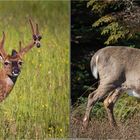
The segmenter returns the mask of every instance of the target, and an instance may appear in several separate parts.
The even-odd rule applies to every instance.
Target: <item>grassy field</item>
[[[8,97],[0,105],[0,139],[42,139],[50,137],[67,137],[69,132],[69,1],[54,1],[34,2],[30,1],[26,2],[0,2],[0,33],[4,30],[6,34],[6,39],[5,46],[6,50],[10,53],[13,48],[18,48],[18,43],[20,39],[24,45],[28,44],[31,39],[30,27],[28,23],[28,18],[31,17],[35,21],[39,23],[40,31],[43,37],[42,42],[42,47],[38,49],[36,47],[31,50],[24,58],[24,63],[23,68],[21,74],[18,79],[14,88]]]

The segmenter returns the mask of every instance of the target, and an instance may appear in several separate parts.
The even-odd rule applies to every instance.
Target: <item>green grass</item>
[[[138,98],[132,97],[128,95],[126,93],[120,97],[116,103],[114,109],[115,118],[120,121],[124,122],[136,115],[139,115],[140,113],[140,100]],[[102,120],[104,118],[108,118],[107,113],[102,102],[97,102],[93,108],[92,109],[90,114],[91,118],[96,118],[98,120]],[[78,101],[77,100],[77,104],[76,102],[74,107],[73,105],[72,111],[72,115],[75,116],[84,116],[85,112],[88,99],[83,97],[80,97]]]
[[[38,22],[40,27],[43,38],[41,43],[43,47],[39,48],[34,47],[24,58],[24,63],[23,68],[21,74],[18,79],[14,88],[10,94],[0,105],[0,139],[42,139],[50,137],[68,137],[69,129],[69,1],[60,1],[32,2],[15,2],[0,2],[0,17],[1,21],[0,26],[0,32],[5,31],[6,33],[6,39],[5,46],[6,50],[10,53],[13,48],[18,48],[18,43],[20,39],[25,46],[31,40],[31,36],[30,27],[28,23],[28,17],[32,17],[33,20]]]

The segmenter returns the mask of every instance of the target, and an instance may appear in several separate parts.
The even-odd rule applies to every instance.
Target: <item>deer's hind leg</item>
[[[110,125],[113,127],[117,126],[114,116],[113,109],[116,102],[120,96],[122,91],[120,90],[122,89],[117,89],[113,92],[109,94],[111,95],[107,96],[107,97],[104,101],[104,106],[107,112]]]
[[[88,101],[85,114],[83,121],[83,126],[86,128],[88,125],[90,114],[92,108],[95,104],[98,100],[99,101],[112,91],[114,90],[114,86],[109,84],[107,85],[99,85],[98,89],[90,94],[89,93],[88,100]]]

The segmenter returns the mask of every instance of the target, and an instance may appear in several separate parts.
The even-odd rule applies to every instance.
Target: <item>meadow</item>
[[[6,34],[5,49],[9,54],[13,48],[18,50],[19,44],[20,39],[23,46],[28,44],[32,38],[30,27],[28,22],[28,18],[30,17],[39,24],[40,32],[43,38],[41,42],[41,48],[34,47],[31,51],[26,54],[24,58],[24,62],[21,74],[18,78],[16,84],[13,89],[9,96],[0,104],[0,139],[41,139],[59,137],[57,138],[68,137],[69,129],[69,33],[69,1],[30,1],[22,2],[15,1],[11,2],[0,2],[0,36],[4,30]]]

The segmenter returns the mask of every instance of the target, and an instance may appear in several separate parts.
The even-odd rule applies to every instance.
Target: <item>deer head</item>
[[[5,50],[4,50],[5,34],[3,31],[3,35],[1,40],[0,43],[0,57],[1,61],[3,64],[3,68],[5,72],[5,74],[11,77],[17,77],[20,73],[23,61],[22,59],[25,53],[26,54],[33,46],[40,47],[40,41],[42,37],[39,34],[38,24],[36,24],[36,31],[31,20],[30,18],[29,20],[31,27],[32,31],[32,35],[33,39],[32,40],[26,47],[22,47],[21,44],[21,40],[19,43],[20,49],[18,53],[16,50],[12,50],[12,51],[11,55],[7,54]]]

